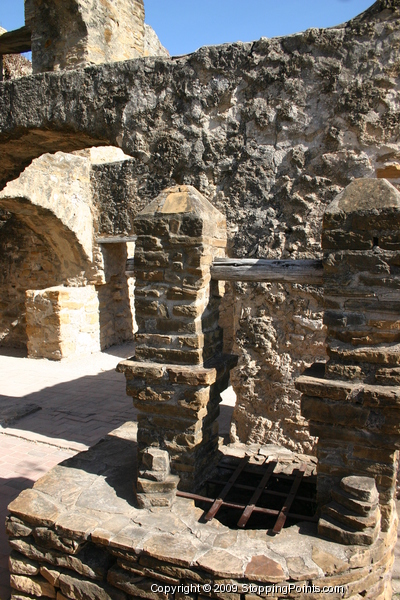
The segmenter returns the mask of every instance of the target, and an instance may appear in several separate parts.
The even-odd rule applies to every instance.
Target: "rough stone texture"
[[[348,476],[341,480],[340,484],[347,494],[344,496],[336,494],[334,501],[322,507],[322,515],[318,524],[318,533],[340,543],[347,544],[372,545],[379,536],[381,515],[378,503],[379,498],[374,478],[366,477]],[[357,510],[357,503],[363,501],[362,506],[363,512],[361,516]],[[353,501],[353,505],[351,509],[347,506]]]
[[[28,0],[26,11],[26,22],[32,30],[32,60],[34,73],[77,68],[90,64],[97,64],[131,59],[144,55],[144,11],[143,0],[119,0],[111,2],[107,1],[93,3],[87,0],[57,0],[50,2],[39,0]]]
[[[3,55],[3,77],[5,81],[16,79],[22,77],[32,74],[32,64],[30,60],[21,55]]]
[[[382,529],[389,527],[394,506],[396,479],[400,442],[399,413],[400,403],[399,386],[391,379],[382,381],[382,369],[396,368],[400,362],[399,341],[399,290],[400,240],[397,236],[400,222],[400,193],[391,183],[380,179],[361,179],[353,182],[342,191],[328,208],[324,216],[322,243],[324,251],[324,322],[327,327],[327,346],[329,362],[315,366],[297,381],[297,387],[302,393],[302,414],[310,420],[310,431],[318,437],[318,492],[320,505],[329,502],[333,487],[344,477],[341,486],[353,501],[370,502],[373,512],[374,484],[368,479],[374,478],[379,494]],[[354,517],[354,527],[363,522],[367,527],[367,517]],[[368,478],[365,483],[362,478],[354,484],[354,475]],[[335,494],[335,502],[341,502],[341,495]],[[372,531],[369,540],[373,539],[376,532]],[[375,378],[376,373],[380,374],[379,382]],[[330,504],[329,516],[334,512]]]
[[[135,445],[127,434],[125,438],[113,434],[87,452],[78,455],[58,466],[9,505],[11,516],[7,521],[20,524],[19,535],[9,529],[15,583],[23,592],[13,591],[12,599],[40,597],[40,589],[51,595],[54,588],[58,599],[83,600],[126,600],[130,598],[164,598],[186,599],[185,590],[181,590],[182,595],[165,590],[165,586],[192,586],[188,596],[193,600],[208,598],[235,600],[265,598],[266,591],[253,595],[248,586],[294,585],[289,596],[294,600],[304,600],[303,586],[345,586],[335,594],[314,594],[314,597],[353,598],[371,600],[390,599],[390,580],[393,552],[397,537],[397,516],[393,514],[393,521],[387,533],[382,532],[371,546],[346,546],[325,540],[318,536],[316,524],[304,523],[286,528],[278,536],[268,536],[266,531],[247,530],[231,531],[216,519],[208,523],[200,522],[203,510],[195,507],[192,501],[179,498],[171,509],[161,508],[148,510],[135,508],[132,481],[126,474],[135,459]],[[232,586],[231,592],[217,592],[218,586]],[[108,501],[99,503],[99,489]],[[283,591],[277,598],[283,598],[288,595]],[[88,525],[82,531],[82,524],[85,519]],[[203,585],[211,585],[211,593]],[[124,436],[122,427],[118,435]]]
[[[0,194],[0,208],[17,214],[24,223],[39,235],[46,229],[46,238],[61,262],[64,277],[90,277],[90,266],[92,261],[94,228],[91,206],[90,163],[86,158],[58,152],[56,155],[45,155],[35,160],[20,176],[17,180],[10,182]]]
[[[60,260],[46,240],[36,234],[13,215],[7,213],[0,222],[0,345],[12,347],[26,347],[27,343],[25,309],[25,294],[27,289],[42,289],[62,282],[61,274],[62,270]]]
[[[210,267],[215,256],[224,256],[226,244],[226,222],[224,216],[218,211],[192,186],[177,186],[165,190],[137,215],[134,225],[137,236],[134,265],[136,283],[135,296],[135,309],[138,326],[134,359],[120,363],[118,370],[124,372],[127,380],[127,394],[133,397],[135,407],[139,410],[138,419],[139,475],[137,481],[137,499],[141,506],[168,506],[174,501],[177,483],[181,488],[192,491],[201,485],[216,462],[218,445],[218,417],[222,391],[227,387],[229,371],[236,362],[231,357],[222,355],[222,331],[218,324],[221,293],[219,283],[211,280]],[[160,460],[164,456],[165,468],[154,468],[154,448],[160,449]],[[168,474],[170,459],[172,475]]]
[[[144,26],[144,35],[143,56],[161,56],[168,57],[169,53],[167,49],[162,45],[156,33],[153,28],[149,25],[145,23]]]
[[[49,358],[63,357],[75,352],[90,352],[102,348],[131,339],[135,328],[133,298],[134,279],[125,275],[126,260],[133,254],[132,243],[100,245],[96,241],[99,234],[104,233],[99,224],[100,210],[106,222],[111,220],[116,200],[110,203],[107,194],[103,194],[101,204],[97,204],[97,196],[93,192],[94,175],[92,166],[97,166],[97,174],[115,162],[122,163],[126,157],[119,148],[97,148],[74,155],[62,153],[46,154],[32,163],[17,180],[11,181],[0,194],[0,241],[2,252],[0,256],[0,344],[10,346],[26,346],[28,341],[28,351],[33,356],[43,356]],[[67,323],[66,310],[59,308],[55,311],[65,310],[62,316],[56,317],[54,311],[46,312],[45,303],[50,309],[49,298],[54,296],[54,286],[67,285],[74,300],[75,317]],[[85,308],[84,304],[93,294],[93,287],[88,284],[96,284],[95,296]],[[92,337],[92,342],[84,341],[86,333]],[[29,320],[29,330],[32,340],[27,334],[27,313]],[[75,335],[70,331],[75,318]],[[27,305],[24,300],[29,289]],[[83,299],[79,307],[78,295]]]
[[[31,61],[26,58],[22,55],[16,54],[18,55],[3,55],[3,79],[7,81],[8,80],[14,79],[32,74],[32,65]],[[1,27],[0,27],[0,36],[8,31]]]
[[[76,287],[70,287],[58,286],[39,291],[28,290],[26,296],[26,314],[28,345],[28,356],[35,358],[47,358],[59,360],[71,356],[89,354],[100,351],[99,299],[94,286]]]
[[[322,211],[339,191],[355,177],[374,177],[375,169],[398,159],[398,75],[399,0],[380,0],[362,16],[344,25],[325,30],[314,29],[285,38],[265,39],[252,43],[202,48],[190,56],[173,59],[146,59],[3,83],[0,101],[0,138],[3,154],[1,177],[3,183],[16,176],[32,158],[46,151],[75,149],[107,143],[119,145],[132,157],[131,183],[142,205],[153,199],[162,188],[178,183],[192,184],[227,216],[231,256],[276,257],[319,257]],[[252,425],[269,440],[310,448],[303,421],[299,418],[299,396],[291,382],[307,362],[313,362],[320,349],[322,359],[320,311],[316,297],[289,285],[282,288],[282,297],[294,305],[289,315],[302,315],[305,306],[308,321],[298,323],[293,336],[286,309],[270,315],[256,286],[248,285],[249,294],[239,294],[235,313],[241,324],[236,351],[241,354],[241,362],[234,381],[241,409],[236,412],[237,429],[244,440],[248,434],[246,408]],[[257,390],[264,388],[268,399],[263,405],[247,382],[257,375]],[[246,333],[259,330],[258,346],[269,351],[254,351],[254,333],[249,344]],[[283,346],[290,333],[294,361]],[[275,389],[270,383],[271,371],[279,385]],[[276,430],[268,422],[279,421]],[[232,294],[224,300],[233,305]],[[287,398],[280,411],[282,394]],[[253,414],[260,414],[257,424]]]

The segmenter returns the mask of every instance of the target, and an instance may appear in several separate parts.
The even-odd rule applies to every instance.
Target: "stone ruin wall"
[[[17,348],[26,348],[27,341],[25,313],[25,289],[39,289],[46,288],[59,282],[60,265],[55,253],[51,250],[47,243],[30,229],[21,225],[15,217],[4,215],[4,220],[0,221],[0,254],[1,258],[0,279],[0,346],[5,346]]]
[[[41,80],[25,79],[23,84],[6,84],[0,102],[0,123],[4,144],[9,133],[23,125],[25,135],[5,152],[4,178],[15,177],[41,138],[49,151],[108,142],[121,146],[132,158],[125,166],[125,177],[141,206],[151,202],[161,190],[176,183],[193,185],[228,218],[229,256],[261,258],[308,258],[321,256],[320,236],[323,210],[354,177],[376,177],[376,169],[399,160],[399,85],[400,3],[396,0],[379,0],[364,14],[345,25],[327,29],[313,29],[287,37],[202,48],[187,57],[168,59],[145,59],[51,76],[51,85],[44,88]],[[314,443],[308,432],[307,422],[300,417],[299,396],[293,385],[294,378],[316,359],[324,359],[320,296],[317,288],[271,284],[237,284],[229,287],[224,302],[223,320],[227,333],[227,349],[240,355],[240,363],[232,378],[238,400],[234,416],[236,431],[242,441],[257,441],[261,439],[311,451]],[[13,97],[13,120],[6,118]],[[31,141],[29,152],[22,146]]]
[[[0,194],[0,206],[14,212],[3,210],[1,224],[0,296],[1,300],[0,346],[28,348],[29,356],[59,359],[74,354],[90,353],[132,339],[136,326],[134,318],[134,279],[126,275],[126,259],[134,253],[130,243],[97,245],[94,241],[100,236],[130,232],[129,216],[122,224],[114,217],[115,211],[126,209],[124,197],[108,197],[106,189],[100,198],[94,197],[92,187],[96,169],[101,172],[106,159],[108,168],[114,159],[122,170],[125,156],[120,149],[104,148],[69,154],[44,155],[35,161]]]

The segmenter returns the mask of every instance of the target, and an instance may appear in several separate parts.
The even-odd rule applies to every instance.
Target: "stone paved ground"
[[[133,420],[135,415],[130,398],[126,397],[124,376],[115,372],[115,366],[120,360],[133,354],[133,345],[125,345],[88,357],[70,360],[59,363],[46,360],[28,360],[16,352],[0,350],[0,420],[3,424],[0,429],[0,522],[4,523],[8,504],[23,489],[32,486],[35,481],[56,464],[96,443],[109,432],[128,420]],[[8,600],[10,593],[8,579],[8,545],[3,526],[0,530],[0,600]],[[26,416],[21,416],[36,407],[41,409]]]
[[[133,345],[123,345],[88,357],[64,361],[60,363],[43,360],[28,360],[16,351],[10,352],[0,348],[0,461],[0,522],[4,523],[9,502],[17,496],[21,490],[32,486],[34,482],[55,465],[94,444],[112,430],[127,421],[135,420],[135,413],[130,400],[125,393],[125,377],[115,372],[115,367],[121,358],[127,358],[133,354]],[[8,544],[3,526],[0,530],[0,600],[8,600],[10,594],[8,570]],[[221,405],[220,431],[225,434],[228,430],[234,399],[228,394]],[[396,549],[394,589],[393,598],[400,598],[400,541]]]
[[[4,523],[8,504],[24,489],[32,486],[34,482],[55,465],[94,444],[111,431],[125,422],[135,420],[135,414],[131,399],[125,393],[125,376],[114,371],[120,359],[132,356],[134,350],[132,344],[126,344],[91,356],[59,362],[24,358],[21,352],[0,349],[0,450],[0,523]],[[3,525],[0,529],[0,600],[8,600],[10,594],[8,568],[7,569],[9,548]],[[223,434],[227,432],[232,411],[232,399],[227,398],[221,407],[220,426]]]

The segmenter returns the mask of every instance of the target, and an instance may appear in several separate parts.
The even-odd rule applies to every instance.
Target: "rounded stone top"
[[[328,207],[326,213],[343,212],[348,214],[355,212],[369,212],[379,210],[393,209],[400,212],[400,193],[391,183],[384,179],[356,179],[349,184],[335,199]]]
[[[140,216],[160,214],[166,215],[188,213],[192,213],[200,216],[204,216],[208,214],[212,214],[221,218],[223,216],[195,187],[188,185],[180,185],[164,189],[155,199],[140,212]]]

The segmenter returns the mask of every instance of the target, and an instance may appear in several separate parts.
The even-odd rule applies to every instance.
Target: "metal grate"
[[[274,525],[264,529],[272,529],[272,533],[276,534],[280,532],[288,519],[302,521],[317,522],[316,516],[315,489],[316,481],[314,476],[305,477],[306,463],[302,464],[289,475],[279,472],[275,472],[278,462],[269,462],[266,457],[262,465],[250,464],[248,455],[235,464],[221,462],[218,467],[219,474],[224,471],[228,472],[228,480],[214,479],[207,480],[206,488],[219,489],[214,498],[197,494],[178,491],[177,495],[206,505],[211,504],[210,508],[206,510],[202,518],[206,522],[210,521],[219,513],[220,509],[232,509],[242,512],[235,526],[244,529],[253,515],[264,515],[269,519],[274,518]],[[295,504],[304,506],[308,509],[297,512],[291,508]],[[305,496],[300,490],[306,487],[308,492]],[[274,508],[267,506],[272,503],[281,505]],[[288,488],[284,492],[281,487]]]

